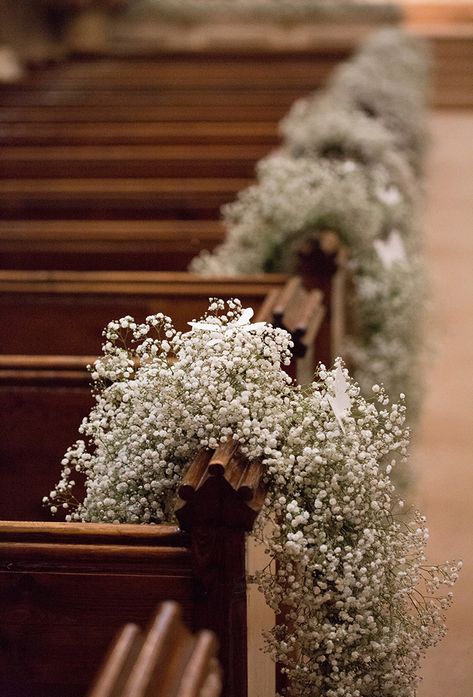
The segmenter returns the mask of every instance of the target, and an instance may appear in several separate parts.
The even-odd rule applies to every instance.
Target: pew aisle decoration
[[[321,147],[328,138],[344,152],[349,151],[352,138],[364,142],[366,148],[375,137],[379,144],[377,155],[382,159],[382,139],[387,150],[394,148],[403,155],[417,173],[421,172],[428,139],[426,128],[427,118],[427,93],[429,62],[429,54],[423,41],[397,29],[387,29],[375,33],[352,60],[341,64],[333,73],[322,98],[316,94],[298,100],[282,122],[281,129],[288,145],[319,156]],[[337,138],[340,122],[337,112],[344,114],[345,126],[342,130],[341,139]],[[335,116],[336,120],[330,132],[330,122]]]
[[[427,137],[425,129],[425,106],[427,57],[422,43],[396,30],[386,30],[375,34],[354,59],[341,66],[335,73],[326,92],[297,101],[281,125],[285,141],[284,148],[258,164],[257,184],[240,193],[237,200],[223,209],[227,232],[226,240],[211,254],[204,252],[192,262],[191,270],[206,275],[236,274],[265,271],[293,271],[297,264],[297,250],[317,232],[330,229],[337,233],[349,251],[357,299],[357,331],[348,339],[347,352],[356,367],[356,377],[366,395],[373,383],[382,382],[394,400],[403,391],[407,396],[411,423],[415,422],[422,396],[423,326],[426,286],[418,212],[422,189],[419,179]]]
[[[393,157],[397,185],[393,185],[389,170],[382,164],[365,167],[354,160],[296,158],[283,154],[277,154],[261,162],[258,169],[258,183],[240,194],[238,200],[224,209],[228,232],[225,242],[211,254],[203,253],[193,261],[192,270],[207,275],[217,275],[268,272],[290,272],[297,265],[297,250],[319,230],[334,229],[349,250],[357,298],[357,334],[348,339],[347,351],[356,364],[356,377],[365,395],[369,394],[372,384],[382,382],[393,398],[406,391],[412,413],[417,410],[420,396],[422,321],[424,286],[420,240],[414,217],[415,198],[410,188],[401,194],[400,181],[409,181],[409,175]],[[398,241],[396,254],[391,253],[394,239]]]
[[[416,512],[409,520],[398,515],[402,507],[386,471],[405,458],[408,441],[404,403],[390,403],[385,391],[375,384],[370,401],[364,398],[339,359],[331,370],[321,366],[312,385],[295,385],[281,367],[289,362],[292,343],[288,332],[263,323],[250,324],[252,309],[243,310],[238,300],[213,300],[207,313],[185,333],[176,332],[169,318],[158,314],[137,325],[130,316],[108,324],[103,356],[93,365],[96,405],[80,427],[83,437],[65,454],[61,480],[47,501],[53,513],[71,506],[67,520],[142,523],[170,521],[177,490],[187,464],[202,447],[213,448],[230,438],[238,441],[244,454],[263,463],[268,490],[259,531],[271,563],[256,575],[267,601],[277,613],[284,612],[285,624],[278,624],[267,636],[267,649],[283,666],[290,684],[290,694],[298,697],[360,695],[414,697],[420,657],[445,633],[444,612],[451,602],[451,593],[444,590],[456,580],[460,564],[427,565],[425,547],[428,535],[424,518]],[[86,476],[86,497],[74,507],[71,502],[76,470]]]

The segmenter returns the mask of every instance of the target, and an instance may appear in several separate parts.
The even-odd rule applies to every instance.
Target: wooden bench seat
[[[0,181],[0,219],[23,219],[27,218],[42,219],[115,219],[119,218],[142,219],[218,219],[221,205],[234,199],[237,193],[250,184],[248,179],[228,177],[224,178],[187,178],[141,178],[72,179],[66,178],[44,179],[17,179]]]
[[[0,268],[15,270],[27,269],[36,270],[102,270],[185,271],[193,257],[203,249],[212,249],[224,239],[224,225],[219,221],[205,220],[159,220],[155,221],[133,220],[88,221],[76,220],[0,220]]]
[[[255,163],[267,154],[269,148],[265,145],[159,145],[155,146],[131,145],[113,145],[89,145],[7,146],[1,148],[0,178],[36,178],[40,179],[55,178],[131,178],[211,177],[222,178],[230,177],[251,178],[254,174]]]
[[[224,694],[230,697],[245,697],[247,693],[247,623],[247,611],[245,561],[245,531],[250,530],[262,504],[264,492],[260,485],[261,471],[258,463],[249,463],[236,453],[232,455],[223,449],[222,455],[202,452],[191,464],[183,484],[187,497],[176,504],[181,531],[176,526],[37,523],[0,522],[0,607],[2,672],[0,682],[2,694],[17,697],[83,697],[100,664],[100,659],[118,629],[126,622],[144,623],[156,604],[164,600],[174,600],[181,604],[185,621],[193,630],[210,629],[216,633],[220,646],[219,654],[224,674]],[[251,484],[243,500],[231,478],[226,479],[227,466],[233,473],[238,466]],[[204,478],[205,482],[192,484],[204,465],[209,468],[212,461],[222,463]]]
[[[272,122],[216,122],[208,121],[186,122],[167,122],[134,123],[131,128],[129,123],[117,121],[100,122],[54,123],[35,123],[34,125],[21,123],[2,123],[0,130],[0,146],[49,145],[147,145],[151,146],[162,145],[166,146],[187,144],[198,145],[265,145],[266,149],[277,144],[279,140],[276,124]],[[0,123],[2,115],[0,107]]]

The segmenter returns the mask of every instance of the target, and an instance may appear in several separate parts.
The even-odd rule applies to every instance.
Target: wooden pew
[[[208,280],[183,273],[85,273],[79,274],[26,272],[22,274],[5,272],[0,283],[0,321],[11,322],[9,330],[4,332],[0,358],[0,426],[5,437],[0,441],[1,480],[7,495],[0,501],[0,518],[14,518],[28,520],[48,519],[40,500],[54,486],[57,466],[66,449],[78,436],[77,430],[82,420],[89,412],[93,402],[90,391],[90,379],[86,368],[101,352],[102,330],[110,320],[132,313],[138,321],[143,321],[147,315],[160,311],[171,316],[180,330],[187,330],[187,321],[200,316],[208,308],[208,298],[217,295],[224,298],[239,297],[245,305],[260,311],[272,289],[283,288],[287,276]],[[266,302],[265,319],[271,319],[270,308]]]
[[[53,90],[94,89],[105,84],[111,89],[152,90],[156,91],[173,90],[217,90],[221,89],[291,91],[307,91],[320,87],[333,68],[336,61],[347,56],[347,51],[335,49],[332,55],[320,56],[320,52],[307,50],[281,51],[266,51],[262,52],[234,50],[224,51],[170,51],[150,57],[108,57],[77,60],[48,66],[31,74],[27,82],[22,85],[23,90],[28,85],[35,89],[46,87]]]
[[[61,355],[98,355],[100,351],[102,330],[109,321],[131,313],[138,321],[143,321],[147,315],[162,312],[172,317],[177,329],[186,331],[189,319],[201,316],[208,306],[208,297],[239,298],[245,306],[250,306],[266,320],[270,320],[275,304],[278,308],[274,316],[277,324],[284,320],[287,330],[297,332],[301,312],[305,312],[303,324],[315,307],[323,301],[321,292],[314,293],[305,311],[307,295],[300,280],[294,279],[287,283],[288,277],[281,274],[266,274],[230,278],[214,277],[208,278],[186,273],[114,272],[32,272],[1,271],[0,276],[0,323],[8,329],[0,348],[0,354]]]
[[[153,220],[158,219],[218,219],[221,205],[234,199],[237,193],[249,184],[248,179],[228,177],[224,178],[125,178],[104,178],[89,179],[85,176],[81,178],[12,179],[0,181],[0,219],[82,219],[86,220],[133,219]]]
[[[348,250],[344,247],[336,233],[330,230],[318,230],[312,237],[308,236],[305,242],[299,250],[295,271],[302,280],[306,288],[317,288],[322,292],[324,299],[325,314],[318,335],[318,351],[322,361],[330,366],[337,356],[344,356],[345,340],[346,335],[357,336],[356,321],[356,293],[348,264],[349,258]]]
[[[78,437],[78,426],[94,404],[90,388],[90,377],[86,367],[95,360],[94,356],[64,355],[0,355],[0,430],[3,436],[0,442],[0,486],[5,494],[0,500],[0,519],[35,520],[49,520],[49,515],[42,505],[42,497],[50,492],[56,481],[58,466],[66,450]],[[318,334],[325,313],[321,293],[316,290],[308,292],[303,289],[300,279],[294,278],[286,283],[263,284],[259,298],[255,294],[255,280],[248,287],[245,296],[245,284],[239,284],[239,295],[244,303],[251,296],[257,311],[256,321],[268,321],[283,327],[291,333],[294,343],[294,360],[287,372],[301,381],[309,381],[317,361],[325,359],[319,350]],[[192,303],[201,303],[200,313],[208,304],[198,292],[194,297],[183,295],[172,300],[175,311],[180,314],[185,329],[185,321],[195,315],[187,314]],[[99,302],[97,296],[92,296],[88,312],[95,311],[93,301]],[[84,328],[78,327],[78,345]],[[100,335],[93,337],[99,346]],[[22,312],[20,304],[16,310]]]
[[[190,144],[195,145],[265,145],[268,150],[279,142],[276,123],[269,121],[258,122],[218,121],[167,122],[163,121],[136,122],[130,109],[130,123],[117,120],[76,122],[65,123],[57,122],[18,123],[2,122],[2,110],[0,106],[0,146],[51,145],[84,145],[92,143],[96,145],[145,145],[149,146]],[[140,109],[135,110],[136,119],[140,119]],[[114,112],[110,108],[107,114],[114,119]]]
[[[74,106],[41,106],[41,100],[27,106],[3,105],[0,110],[0,124],[31,123],[95,123],[99,122],[140,123],[146,124],[151,122],[188,124],[200,121],[223,123],[229,122],[256,123],[278,122],[287,112],[293,100],[274,105],[228,105],[218,106],[205,104],[201,106],[175,105],[150,105],[145,103],[139,107],[130,107],[129,102],[132,97],[128,94],[128,105],[118,106],[111,105],[87,106],[80,105]]]
[[[191,87],[185,88],[176,85],[168,89],[156,89],[154,85],[146,89],[138,89],[133,85],[124,86],[110,85],[104,80],[99,84],[94,85],[78,83],[67,88],[56,88],[54,84],[38,86],[35,82],[25,82],[6,85],[0,85],[0,103],[2,110],[17,107],[33,107],[37,106],[72,109],[82,105],[91,108],[104,107],[103,112],[109,122],[114,120],[114,113],[109,111],[105,114],[105,107],[125,107],[130,116],[134,110],[139,117],[139,109],[145,107],[182,107],[199,110],[200,107],[226,108],[232,107],[279,108],[282,102],[288,106],[302,95],[299,89],[288,89],[252,88],[223,86],[219,89]],[[132,96],[134,103],[129,103]]]
[[[188,320],[201,316],[208,306],[208,298],[217,296],[222,298],[239,297],[245,305],[258,311],[270,290],[283,286],[287,279],[284,275],[267,275],[230,278],[204,278],[193,274],[162,272],[73,272],[1,271],[0,276],[0,323],[10,329],[5,333],[0,350],[1,354],[37,354],[96,355],[100,354],[102,330],[108,322],[130,314],[142,322],[147,315],[162,312],[174,318],[177,329],[186,330]]]
[[[265,145],[229,145],[225,144],[209,145],[160,145],[156,146],[142,145],[95,145],[92,138],[92,144],[83,145],[17,146],[5,146],[1,148],[0,177],[13,179],[94,178],[122,179],[188,177],[249,178],[253,176],[255,163],[267,154],[269,148]]]
[[[224,677],[224,694],[230,697],[245,697],[247,693],[247,626],[248,622],[246,605],[245,532],[251,529],[264,499],[260,464],[247,462],[239,453],[222,446],[217,452],[203,451],[191,462],[181,488],[183,496],[177,504],[177,515],[181,530],[175,526],[38,523],[0,522],[0,607],[2,672],[0,686],[4,695],[29,697],[82,697],[98,667],[98,661],[118,629],[126,622],[143,623],[159,601],[171,599],[182,604],[184,619],[193,630],[210,629],[217,634]]]
[[[214,633],[207,630],[200,630],[194,637],[182,621],[180,607],[176,602],[167,601],[159,606],[146,631],[142,632],[137,624],[129,623],[122,628],[116,637],[101,668],[88,697],[190,697],[202,695],[206,697],[219,697],[221,691],[222,675],[216,654],[217,648],[217,641]]]
[[[0,269],[60,270],[89,271],[100,270],[185,271],[193,258],[203,249],[212,249],[224,239],[224,225],[219,221],[205,220],[159,220],[155,221],[135,220],[85,221],[79,220],[0,220]]]

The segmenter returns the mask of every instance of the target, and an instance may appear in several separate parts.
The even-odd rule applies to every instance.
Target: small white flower
[[[377,197],[380,202],[386,204],[384,205],[393,206],[398,205],[402,200],[401,194],[398,188],[394,185],[390,185],[385,187],[377,187],[375,192]]]
[[[348,414],[351,409],[352,404],[351,399],[348,393],[349,384],[343,372],[342,368],[338,365],[335,373],[335,377],[333,389],[333,396],[329,394],[327,397],[337,421],[339,424],[343,432],[345,433],[345,429],[343,423],[343,418]]]
[[[206,321],[188,322],[188,325],[197,330],[216,332],[220,332],[221,336],[207,342],[207,346],[211,347],[227,339],[229,335],[237,331],[253,331],[267,326],[266,322],[249,323],[254,314],[253,308],[246,308],[236,320],[232,321],[225,325],[220,322],[211,323]]]
[[[399,231],[392,229],[387,240],[377,239],[373,242],[376,251],[384,267],[389,270],[396,264],[404,264],[407,258],[405,246]]]

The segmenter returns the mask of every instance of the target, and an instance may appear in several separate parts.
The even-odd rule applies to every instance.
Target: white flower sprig
[[[331,371],[321,365],[312,385],[295,386],[280,366],[290,360],[290,334],[269,325],[250,325],[251,310],[243,310],[239,301],[212,300],[207,314],[185,333],[175,332],[170,319],[158,313],[139,325],[130,316],[109,325],[105,334],[104,355],[94,366],[96,405],[80,427],[83,437],[65,453],[61,480],[46,500],[53,513],[63,506],[69,520],[140,523],[173,521],[173,505],[186,465],[202,447],[212,448],[232,437],[248,457],[262,462],[268,489],[262,517],[273,525],[258,527],[270,564],[255,575],[268,603],[283,620],[267,635],[267,649],[282,666],[289,680],[289,694],[299,697],[415,697],[419,662],[428,647],[436,643],[445,633],[444,613],[452,598],[441,590],[456,580],[460,565],[448,563],[438,567],[426,564],[425,548],[428,535],[423,516],[399,517],[400,507],[388,471],[406,456],[408,437],[403,403],[391,404],[383,389],[375,384],[370,401],[363,398],[340,360]],[[86,496],[75,506],[72,494],[76,474],[85,476]]]
[[[223,341],[227,338],[231,338],[231,335],[239,331],[252,331],[265,328],[267,323],[261,322],[249,324],[254,314],[253,308],[246,308],[237,319],[235,319],[227,324],[223,324],[218,320],[214,323],[202,321],[197,322],[195,321],[188,322],[188,325],[195,329],[206,331],[215,332],[220,335],[212,339],[206,345],[213,346]]]

